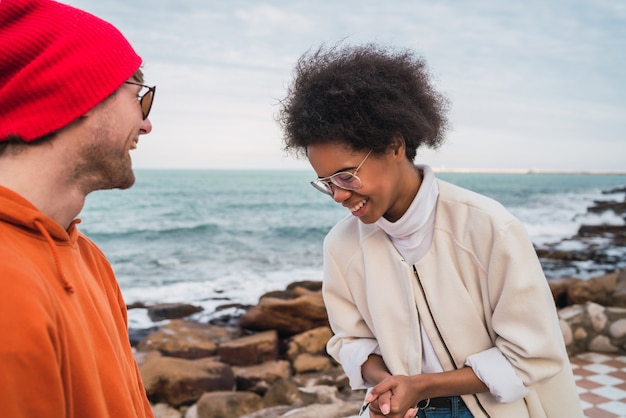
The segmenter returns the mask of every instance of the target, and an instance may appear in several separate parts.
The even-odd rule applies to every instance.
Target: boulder
[[[265,406],[268,407],[283,405],[293,405],[301,403],[302,401],[298,385],[291,379],[283,378],[275,381],[267,390],[263,397]]]
[[[278,346],[279,340],[276,330],[271,330],[231,340],[220,344],[218,351],[219,358],[224,362],[234,366],[242,366],[258,364],[268,361],[275,360],[278,356]]]
[[[198,400],[203,393],[213,391],[233,390],[235,384],[233,371],[231,367],[212,358],[189,360],[162,356],[159,352],[155,351],[138,356],[138,365],[148,398],[154,403],[164,402],[173,406],[188,405]]]
[[[299,355],[304,353],[313,354],[326,354],[326,345],[328,341],[332,336],[332,330],[327,326],[323,326],[300,333],[291,337],[287,340],[287,357],[293,360]]]
[[[181,418],[181,412],[169,405],[164,403],[159,403],[151,407],[152,411],[154,415],[154,418]]]
[[[281,379],[288,379],[291,375],[291,366],[289,362],[285,360],[277,360],[275,361],[269,361],[258,365],[238,367],[233,367],[233,372],[235,376],[236,385],[236,389],[240,391],[248,391],[256,393],[260,395],[264,395],[273,383]]]
[[[216,326],[181,320],[173,320],[155,332],[150,334],[142,339],[137,346],[138,351],[148,351],[157,350],[167,356],[189,359],[196,359],[216,355],[218,348],[218,343],[229,340],[232,336],[223,328]]]
[[[156,322],[169,319],[178,319],[203,311],[203,308],[198,306],[182,303],[161,303],[147,308],[150,319]]]
[[[294,335],[321,326],[328,326],[328,317],[320,291],[311,291],[302,287],[295,287],[293,291],[294,298],[285,300],[277,297],[264,296],[260,299],[259,303],[251,308],[239,318],[240,326],[245,329],[259,331],[272,329],[277,331],[284,336]]]
[[[562,308],[572,304],[572,302],[569,298],[568,293],[568,289],[575,284],[581,281],[581,279],[570,277],[561,278],[549,279],[548,282],[555,304],[557,308]]]
[[[334,367],[334,363],[332,361],[328,356],[320,354],[316,355],[307,353],[304,353],[297,356],[292,362],[295,373],[299,373],[299,374],[311,372],[315,372],[326,371],[330,370]]]
[[[264,406],[262,398],[257,394],[250,392],[225,392],[213,392],[204,394],[198,401],[196,405],[198,418],[224,418],[241,417],[245,415],[262,409]]]
[[[593,302],[605,306],[609,306],[626,307],[626,270],[619,271],[617,270],[613,272],[605,275],[594,277],[590,279],[578,282],[568,287],[567,292],[568,299],[571,304],[584,304],[587,302]]]

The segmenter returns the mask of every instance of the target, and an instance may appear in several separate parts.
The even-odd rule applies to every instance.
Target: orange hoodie
[[[77,220],[66,230],[16,193],[0,186],[0,415],[13,418],[88,418],[134,418],[153,417],[128,338],[126,307],[110,264],[100,250],[76,228]]]

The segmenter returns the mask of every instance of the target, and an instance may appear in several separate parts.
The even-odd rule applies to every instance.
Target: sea
[[[322,240],[336,222],[349,214],[346,209],[310,186],[314,173],[309,170],[166,170],[137,169],[135,186],[127,190],[98,191],[89,195],[80,217],[83,221],[79,226],[104,252],[114,269],[127,304],[189,303],[204,308],[196,319],[208,321],[229,312],[224,306],[254,305],[265,292],[285,289],[291,282],[322,279]],[[579,249],[581,243],[571,239],[582,225],[624,225],[624,219],[611,212],[590,215],[586,209],[598,201],[624,201],[624,192],[609,192],[626,186],[626,174],[437,172],[439,178],[496,199],[522,221],[536,248],[555,246],[564,250]],[[597,265],[587,262],[556,268],[544,266],[546,277],[574,276],[583,279],[617,268],[626,268],[626,247],[610,248],[615,264]],[[147,329],[156,325],[148,316],[146,309],[130,309],[129,320],[130,329]]]

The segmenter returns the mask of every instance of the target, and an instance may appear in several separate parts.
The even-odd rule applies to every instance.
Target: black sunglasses
[[[128,84],[140,86],[147,89],[145,93],[139,96],[138,97],[141,107],[142,112],[143,120],[147,119],[150,112],[152,106],[156,88],[156,86],[152,86],[152,87],[138,83],[127,81],[124,83]]]

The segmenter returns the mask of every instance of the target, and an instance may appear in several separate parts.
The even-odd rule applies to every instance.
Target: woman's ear
[[[390,145],[390,149],[394,157],[398,156],[404,158],[406,157],[405,146],[405,142],[403,136],[400,134],[395,134],[392,139]]]

